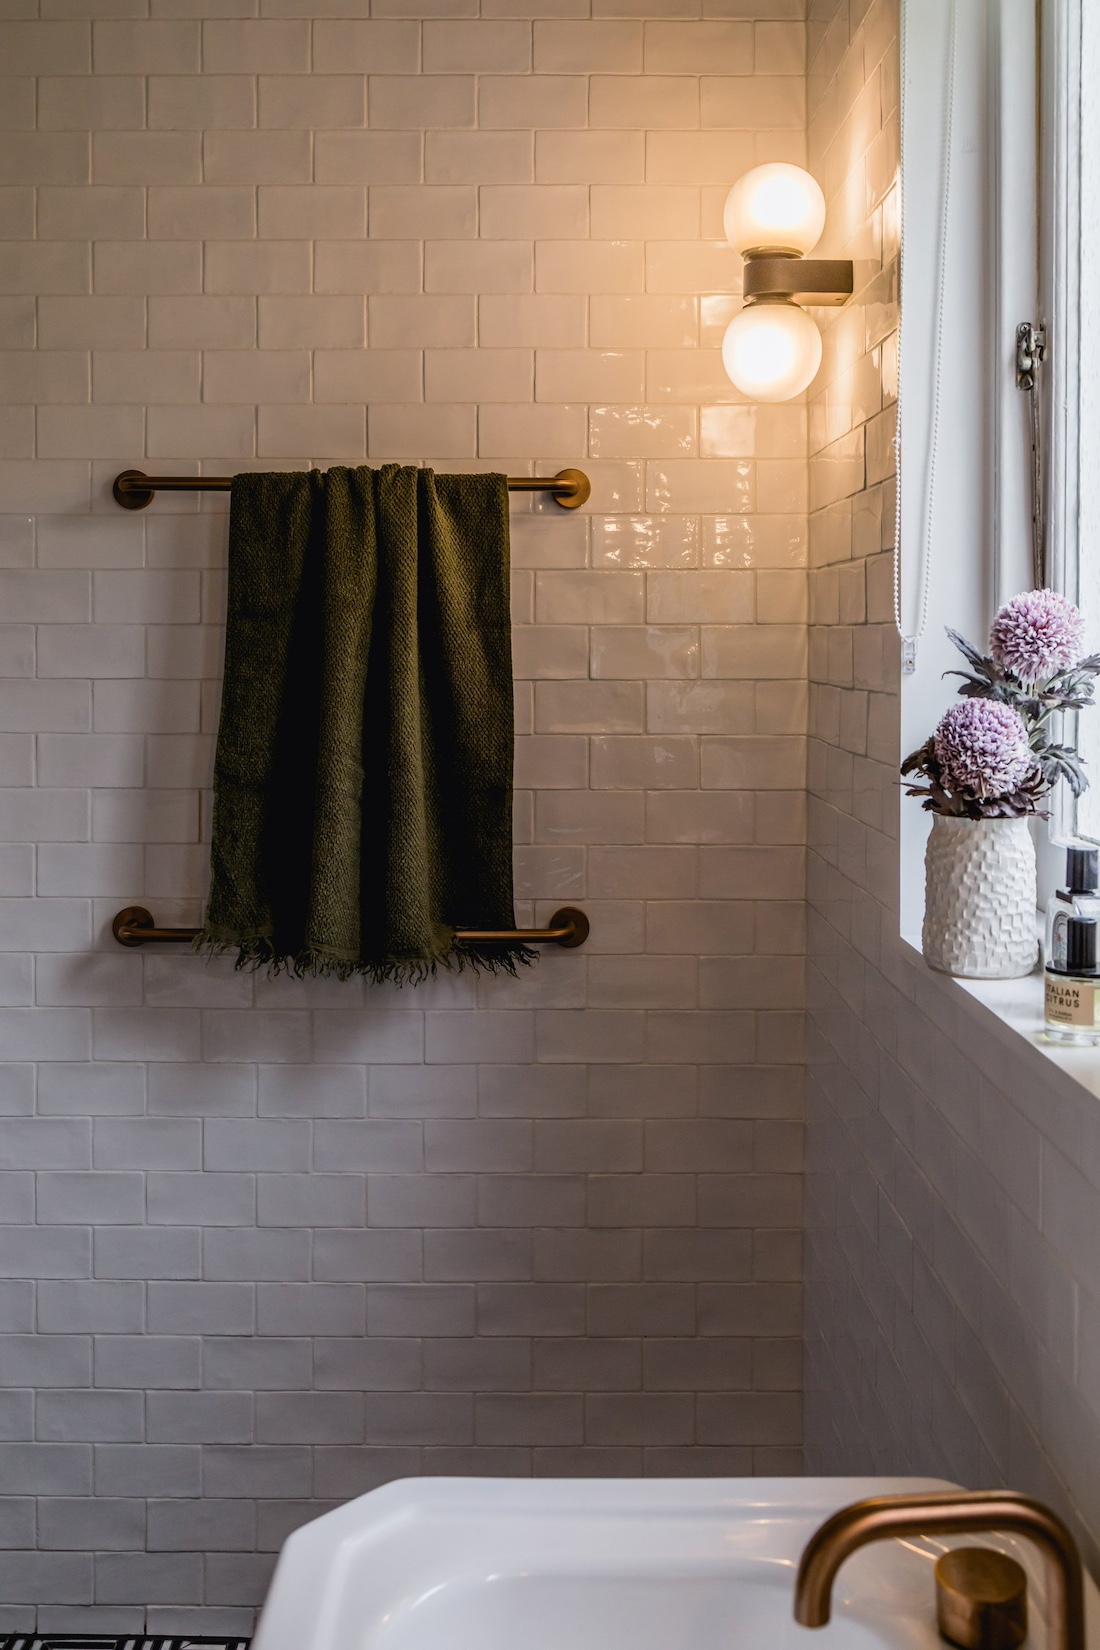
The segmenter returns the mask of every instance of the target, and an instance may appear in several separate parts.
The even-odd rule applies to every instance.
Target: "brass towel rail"
[[[574,907],[562,907],[552,915],[550,927],[494,931],[467,929],[456,930],[457,942],[475,944],[514,943],[554,944],[566,949],[584,945],[591,928],[584,912]],[[119,505],[131,511],[148,507],[157,491],[231,491],[233,476],[150,476],[137,469],[120,472],[113,485],[113,496]],[[118,944],[134,948],[149,943],[192,943],[202,931],[196,927],[158,927],[149,909],[134,905],[117,912],[111,929]],[[508,477],[508,489],[519,492],[549,492],[560,506],[574,510],[586,502],[592,492],[589,478],[580,470],[567,467],[552,477]]]
[[[515,942],[555,944],[563,948],[575,948],[584,944],[590,932],[590,924],[584,912],[577,908],[567,906],[559,909],[551,916],[549,928],[520,928],[504,931],[461,929],[455,931],[458,942],[485,944]],[[142,906],[129,906],[118,912],[113,920],[112,931],[117,942],[126,947],[137,947],[149,942],[172,943],[191,943],[202,931],[196,927],[157,927],[150,911]]]
[[[230,491],[233,484],[233,476],[150,476],[139,470],[127,470],[117,475],[112,488],[114,499],[121,507],[131,510],[143,509],[150,505],[157,491]],[[517,492],[549,492],[557,504],[564,508],[577,509],[590,498],[591,484],[586,474],[576,468],[565,468],[552,477],[508,477],[508,489]]]

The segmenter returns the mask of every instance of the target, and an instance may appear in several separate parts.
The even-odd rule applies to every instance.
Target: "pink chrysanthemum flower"
[[[999,610],[991,626],[990,645],[992,658],[1001,669],[1028,683],[1040,682],[1076,664],[1081,656],[1083,618],[1078,608],[1060,593],[1047,589],[1020,593]]]
[[[1031,768],[1033,761],[1023,720],[1014,708],[999,701],[968,697],[953,705],[941,719],[934,736],[935,754],[943,772],[944,784],[951,790],[967,789],[980,798],[1000,797],[1015,790]]]

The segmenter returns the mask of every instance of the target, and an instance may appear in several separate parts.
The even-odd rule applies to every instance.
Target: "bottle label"
[[[1045,1017],[1050,1024],[1097,1029],[1097,985],[1090,981],[1076,980],[1072,978],[1057,979],[1048,974],[1045,980]]]

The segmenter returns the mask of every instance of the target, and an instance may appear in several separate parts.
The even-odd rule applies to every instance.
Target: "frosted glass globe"
[[[734,250],[743,255],[752,252],[784,252],[805,255],[815,247],[823,232],[826,214],[825,198],[816,180],[805,170],[792,164],[779,162],[760,165],[745,173],[730,190],[724,209],[724,227],[727,238]]]
[[[791,303],[757,303],[744,307],[729,323],[722,342],[723,365],[731,381],[748,398],[757,401],[784,401],[798,394],[810,384],[819,369],[822,356],[822,339],[816,324],[802,309]]]

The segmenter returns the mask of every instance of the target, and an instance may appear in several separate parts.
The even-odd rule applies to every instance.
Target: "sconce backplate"
[[[823,306],[842,306],[853,293],[853,264],[851,260],[817,260],[781,255],[764,254],[745,257],[743,293],[746,300],[771,298],[788,300],[800,305]]]

